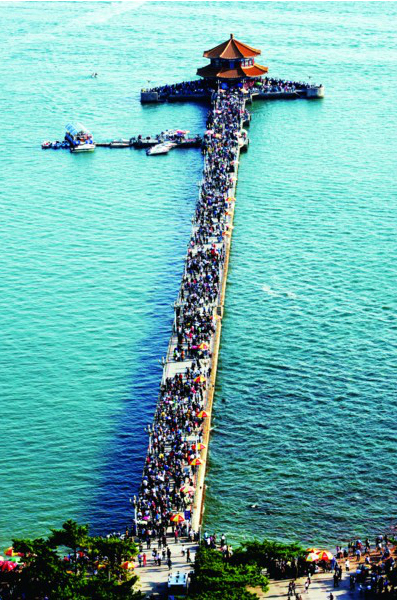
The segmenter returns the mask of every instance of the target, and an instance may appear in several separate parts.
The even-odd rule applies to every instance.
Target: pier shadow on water
[[[173,315],[173,304],[177,296],[183,271],[184,258],[191,230],[191,222],[197,199],[197,185],[202,169],[202,158],[199,150],[188,150],[192,153],[188,159],[182,157],[185,152],[177,154],[187,170],[180,176],[189,180],[171,196],[179,202],[176,218],[177,224],[169,224],[170,234],[165,249],[161,249],[163,269],[158,271],[153,287],[145,292],[139,307],[140,313],[136,318],[143,325],[137,348],[132,346],[136,341],[132,339],[127,361],[132,361],[124,397],[115,398],[115,409],[111,416],[113,433],[104,448],[95,495],[82,514],[82,521],[90,523],[92,533],[101,535],[113,531],[124,532],[127,527],[131,527],[134,512],[133,505],[130,501],[139,490],[148,443],[148,437],[144,427],[152,423],[158,396],[162,373],[161,358],[165,357],[172,329]],[[162,214],[155,218],[164,218],[167,227],[169,218]]]

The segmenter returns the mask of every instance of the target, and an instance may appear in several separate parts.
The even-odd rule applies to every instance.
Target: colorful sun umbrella
[[[13,557],[11,556],[15,556],[18,554],[14,551],[13,547],[10,547],[5,550],[5,555],[8,556]]]
[[[2,565],[1,566],[1,570],[5,572],[14,570],[18,565],[17,563],[9,561],[3,561]]]
[[[192,466],[196,466],[204,464],[204,461],[202,459],[198,458],[195,458],[191,460],[189,464]]]
[[[306,560],[308,562],[314,562],[319,560],[319,555],[317,553],[313,552],[312,552],[307,555]]]
[[[180,513],[176,513],[170,517],[170,521],[173,522],[180,523],[184,521],[185,520],[184,515],[183,515]]]
[[[121,564],[121,568],[125,569],[126,570],[134,569],[135,567],[134,563],[129,561],[126,561]]]
[[[206,411],[203,410],[201,411],[197,414],[197,417],[201,419],[204,418],[208,417],[208,415]]]
[[[180,491],[185,494],[194,494],[195,490],[195,488],[194,487],[187,484],[185,484],[181,486]]]
[[[209,349],[209,345],[207,343],[203,342],[199,345],[199,349],[203,350],[207,350]]]
[[[206,447],[206,445],[202,443],[198,443],[197,445],[195,444],[192,445],[192,449],[195,450],[196,450],[196,449],[200,451],[201,450],[205,449]]]
[[[319,550],[321,551],[317,551],[318,557],[319,555],[319,560],[325,561],[329,561],[332,560],[333,556],[332,553],[326,550]]]
[[[195,384],[196,383],[206,382],[204,381],[206,381],[205,377],[202,375],[199,376],[194,379]]]

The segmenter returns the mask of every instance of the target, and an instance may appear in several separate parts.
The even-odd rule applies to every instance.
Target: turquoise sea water
[[[8,3],[0,5],[2,58],[0,69],[3,114],[0,293],[1,493],[0,548],[14,536],[42,534],[68,517],[90,522],[94,531],[121,530],[131,518],[130,497],[137,491],[147,442],[143,429],[152,419],[161,372],[158,361],[165,352],[202,166],[200,151],[189,150],[151,159],[139,151],[98,149],[92,156],[73,156],[65,151],[40,151],[41,140],[61,138],[66,122],[79,119],[101,140],[183,126],[197,133],[204,130],[206,109],[198,105],[140,106],[139,87],[190,78],[205,61],[201,53],[234,32],[236,37],[262,49],[261,63],[269,65],[271,75],[324,82],[327,98],[321,102],[254,103],[248,154],[241,159],[230,271],[217,388],[205,517],[207,529],[227,532],[235,539],[253,535],[326,542],[385,529],[396,517],[396,332],[396,122],[397,47],[394,24],[397,12],[395,3],[285,3],[223,2],[118,4],[120,3]]]

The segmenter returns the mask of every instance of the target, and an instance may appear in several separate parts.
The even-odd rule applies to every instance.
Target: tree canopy
[[[225,598],[233,600],[254,600],[257,596],[247,591],[247,586],[259,586],[266,591],[268,587],[268,579],[262,575],[260,567],[256,564],[244,564],[238,561],[232,563],[224,558],[221,552],[201,545],[196,554],[194,567],[195,571],[189,595],[196,600],[215,600]]]
[[[21,554],[24,566],[10,572],[0,573],[0,580],[2,584],[2,597],[8,600],[46,598],[50,600],[139,600],[143,595],[133,589],[137,579],[133,572],[122,568],[123,562],[131,560],[137,554],[137,548],[134,542],[129,539],[95,537],[89,535],[88,525],[80,525],[74,521],[70,520],[64,523],[61,529],[52,529],[48,538],[26,539],[13,539],[13,550]]]
[[[230,560],[232,564],[255,564],[266,570],[269,576],[276,578],[280,576],[297,576],[301,569],[305,567],[304,561],[306,553],[304,548],[299,543],[283,543],[264,539],[262,542],[256,540],[244,542],[240,547],[235,550]]]

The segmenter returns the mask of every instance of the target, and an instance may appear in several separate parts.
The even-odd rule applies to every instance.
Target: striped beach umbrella
[[[170,518],[171,523],[172,522],[179,523],[183,522],[185,520],[184,515],[183,515],[180,513],[175,513],[177,514],[173,514]]]
[[[195,450],[196,450],[196,449],[200,451],[206,448],[206,445],[202,443],[198,443],[197,445],[195,444],[192,445],[192,449]]]
[[[320,550],[316,552],[318,553],[319,560],[325,561],[329,561],[332,560],[333,556],[334,555],[330,552],[326,550]]]
[[[191,460],[189,464],[191,465],[189,466],[196,466],[204,464],[204,461],[202,459],[198,458],[195,458]]]
[[[316,552],[312,552],[308,554],[306,558],[306,562],[314,562],[319,560],[319,556]]]
[[[195,492],[195,488],[192,486],[188,484],[185,484],[181,486],[180,491],[185,494],[192,494]]]
[[[197,414],[197,417],[201,419],[204,418],[208,417],[208,415],[206,411],[203,410],[201,411]]]
[[[199,349],[203,350],[207,350],[209,349],[209,345],[207,343],[203,342],[199,345]]]
[[[207,381],[206,380],[206,378],[202,375],[199,376],[194,379],[194,381],[195,383],[199,383]]]

